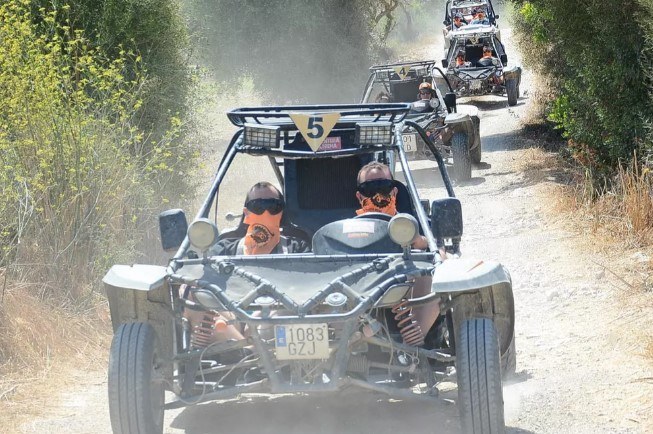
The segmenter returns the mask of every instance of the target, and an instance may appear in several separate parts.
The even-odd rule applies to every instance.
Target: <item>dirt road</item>
[[[631,331],[629,317],[618,308],[620,296],[617,281],[601,267],[609,259],[578,250],[581,237],[555,222],[547,211],[551,203],[551,187],[556,175],[536,166],[541,154],[527,149],[532,143],[520,135],[520,120],[530,103],[526,95],[515,108],[508,108],[505,97],[492,96],[475,99],[473,103],[481,109],[483,163],[473,171],[473,180],[456,188],[457,196],[462,200],[465,219],[464,255],[499,260],[511,271],[514,283],[516,314],[517,375],[515,381],[504,388],[508,433],[609,433],[652,432],[653,369],[639,354],[642,345]],[[205,404],[166,413],[165,433],[205,433],[209,432],[248,433],[454,433],[460,431],[456,406],[416,402],[402,402],[367,393],[350,392],[337,396],[308,398],[302,397],[249,397],[236,402]],[[1,428],[3,432],[44,433],[110,433],[104,367],[77,374],[79,386],[52,396],[43,416],[21,426]],[[417,163],[413,166],[423,197],[434,198],[438,181],[431,163]],[[527,75],[521,88],[523,93],[528,93],[529,83]],[[426,57],[434,57],[433,47],[427,47]],[[503,30],[504,40],[510,41],[509,29]]]

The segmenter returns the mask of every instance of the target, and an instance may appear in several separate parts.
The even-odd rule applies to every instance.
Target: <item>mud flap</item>
[[[103,280],[106,294],[109,303],[112,325],[114,332],[124,323],[135,322],[142,322],[150,324],[154,329],[158,337],[158,354],[165,359],[170,359],[174,358],[175,334],[175,325],[170,298],[170,291],[167,281],[160,279],[151,279],[152,284],[147,289],[138,282],[130,282],[125,278],[130,276],[126,273],[135,272],[141,276],[145,276],[150,271],[158,272],[158,270],[139,269],[138,266],[129,267],[121,266],[114,266]],[[172,364],[164,370],[166,378],[172,379]]]
[[[499,338],[500,349],[502,357],[509,349],[514,335],[515,320],[514,301],[511,283],[498,283],[489,287],[482,288],[474,292],[460,294],[455,296],[454,300],[453,309],[454,331],[458,329],[464,320],[476,317],[483,317],[493,319]]]

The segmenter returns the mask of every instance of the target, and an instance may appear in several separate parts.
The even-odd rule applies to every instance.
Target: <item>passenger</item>
[[[469,67],[471,66],[471,62],[465,60],[465,52],[461,51],[456,55],[456,67]]]
[[[390,103],[391,101],[390,95],[387,93],[383,91],[382,91],[374,98],[374,102],[377,103]]]
[[[243,212],[243,223],[249,226],[245,238],[235,239],[224,239],[218,242],[210,253],[214,255],[248,255],[286,253],[302,253],[310,251],[310,246],[304,241],[294,238],[281,235],[280,227],[285,205],[283,194],[273,185],[268,182],[260,182],[251,187],[246,196]]]
[[[487,45],[485,45],[482,50],[482,57],[478,60],[478,65],[481,66],[485,67],[495,65],[497,64],[498,60],[497,58],[493,56],[493,52],[491,47]]]
[[[285,205],[283,195],[278,189],[268,182],[259,182],[250,188],[246,196],[243,211],[243,221],[248,227],[245,237],[238,239],[224,239],[218,242],[210,251],[210,255],[245,255],[299,253],[308,252],[310,246],[302,240],[284,236],[280,234],[280,227]],[[192,331],[191,345],[200,346],[196,343],[199,333],[204,346],[212,343],[221,342],[231,339],[242,340],[247,332],[240,326],[229,324],[235,320],[235,316],[229,312],[220,312],[216,315],[206,312],[185,309],[184,316],[189,322]],[[185,284],[180,289],[180,297],[195,301]],[[234,351],[222,361],[226,361],[231,357],[235,357],[237,361],[243,355],[242,351]]]
[[[464,19],[462,14],[458,12],[454,15],[453,22],[453,28],[458,29],[462,27],[467,25],[467,23]]]
[[[486,16],[486,12],[482,9],[478,9],[475,13],[474,19],[472,20],[471,24],[475,24],[488,25],[490,24],[489,20]]]
[[[374,161],[362,167],[357,175],[357,191],[356,195],[361,207],[355,214],[360,215],[377,212],[392,215],[397,213],[396,205],[397,185],[391,174],[389,167],[379,162]],[[436,320],[439,314],[439,306],[436,302],[426,305],[412,308],[413,316],[425,336]],[[431,291],[432,277],[424,276],[415,279],[413,287],[412,296],[417,297],[428,295]],[[412,242],[412,248],[423,250],[428,248],[426,237],[418,234]]]
[[[453,21],[452,25],[446,27],[447,31],[460,29],[461,28],[467,25],[467,23],[464,19],[462,13],[458,12],[456,13],[455,13],[453,17]]]

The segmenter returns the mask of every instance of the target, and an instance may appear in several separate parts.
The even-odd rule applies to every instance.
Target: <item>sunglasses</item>
[[[357,191],[361,193],[364,197],[372,197],[377,194],[389,195],[395,186],[395,181],[391,179],[375,179],[360,183],[357,187]]]
[[[250,200],[245,203],[245,207],[254,214],[259,215],[263,214],[263,212],[268,211],[273,215],[279,214],[284,208],[284,203],[281,199],[275,198],[269,198],[265,199],[254,199]]]
[[[429,94],[432,93],[428,90],[420,90],[419,93],[422,94]]]

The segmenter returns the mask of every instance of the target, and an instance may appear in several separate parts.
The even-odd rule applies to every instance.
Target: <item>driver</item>
[[[471,62],[465,60],[465,52],[463,51],[459,51],[456,56],[456,67],[463,67],[463,68],[471,66]]]
[[[419,100],[430,100],[436,97],[435,91],[432,86],[431,83],[427,82],[423,82],[419,85],[418,90],[418,95],[417,95]]]
[[[373,161],[362,167],[357,175],[357,191],[356,195],[361,207],[356,213],[358,216],[368,213],[383,213],[391,215],[397,214],[396,203],[396,197],[398,190],[396,186],[398,182],[394,180],[388,166],[379,162]],[[425,336],[436,320],[439,314],[439,306],[436,302],[422,306],[413,307],[413,316]],[[416,278],[413,288],[412,297],[420,297],[430,293],[432,280],[430,276]],[[412,248],[423,250],[428,247],[426,237],[417,234],[412,244]]]

